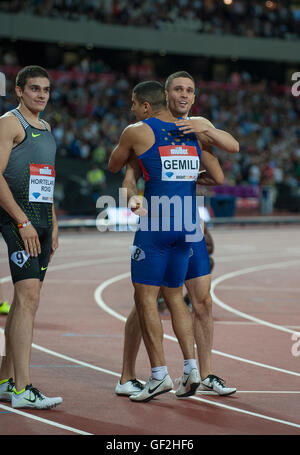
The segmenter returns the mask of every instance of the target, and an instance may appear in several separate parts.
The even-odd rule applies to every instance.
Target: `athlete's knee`
[[[155,289],[152,289],[152,287],[143,285],[144,286],[136,285],[135,283],[135,290],[134,295],[135,305],[138,312],[140,308],[147,308],[155,306],[156,307],[157,298],[159,290]]]
[[[210,313],[212,309],[212,299],[210,293],[203,295],[201,295],[193,299],[192,300],[192,304],[195,315],[202,316],[206,315]]]
[[[35,312],[38,306],[40,297],[40,286],[35,283],[23,283],[21,284],[16,283],[16,304],[20,307],[26,311]]]

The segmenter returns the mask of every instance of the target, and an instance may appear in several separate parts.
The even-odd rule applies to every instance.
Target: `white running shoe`
[[[209,389],[214,391],[220,395],[224,396],[226,395],[230,395],[236,392],[237,389],[232,387],[232,388],[226,386],[224,380],[214,375],[209,375],[202,381],[201,382],[201,388],[202,390]]]
[[[64,400],[60,397],[49,398],[45,396],[37,389],[32,387],[32,384],[26,386],[24,392],[17,394],[15,388],[12,395],[12,408],[26,408],[45,409],[49,409],[54,407],[59,404]]]
[[[173,387],[173,383],[168,373],[163,380],[156,380],[151,377],[147,382],[143,390],[140,392],[129,397],[131,401],[142,402],[146,402],[152,400],[156,396],[170,391]]]
[[[9,379],[1,384],[0,385],[0,401],[7,401],[11,402],[12,398],[13,389],[15,384],[14,383],[12,378]]]
[[[179,386],[175,393],[176,397],[186,397],[194,395],[201,381],[200,376],[198,369],[193,368],[189,374],[183,374],[182,378],[179,379]]]
[[[136,379],[132,380],[130,380],[123,384],[122,383],[121,385],[119,380],[115,389],[115,393],[119,396],[129,396],[138,393],[142,391],[144,387],[142,383]]]

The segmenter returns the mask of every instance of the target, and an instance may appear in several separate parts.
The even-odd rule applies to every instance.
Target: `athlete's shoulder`
[[[2,133],[4,132],[10,134],[11,132],[18,133],[18,130],[22,128],[21,127],[20,123],[15,115],[10,111],[8,111],[0,117],[0,129]]]
[[[200,116],[193,116],[188,118],[192,119],[191,120],[195,119],[196,120],[200,120],[206,123],[207,123],[207,125],[214,127],[213,123],[208,120],[207,118]]]
[[[142,121],[139,121],[135,123],[129,125],[124,129],[122,134],[124,134],[129,137],[130,136],[136,135],[140,134],[144,130],[149,128],[147,124]]]
[[[137,122],[130,124],[125,128],[131,129],[135,129],[141,126],[145,125],[146,124],[142,121],[137,121]]]
[[[12,123],[12,121],[18,122],[16,116],[11,112],[13,111],[9,111],[0,116],[0,121],[3,122],[8,123],[6,124]]]

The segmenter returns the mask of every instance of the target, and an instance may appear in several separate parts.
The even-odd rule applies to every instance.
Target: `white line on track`
[[[233,411],[259,418],[270,421],[290,426],[297,428],[300,428],[300,424],[295,423],[275,418],[261,414],[249,411],[244,409],[238,408],[220,403],[218,402],[206,400],[192,395],[191,399],[202,402],[219,407]]]
[[[217,285],[220,283],[233,278],[250,273],[260,272],[262,271],[276,269],[298,265],[300,264],[300,260],[295,260],[293,261],[281,262],[261,265],[238,270],[220,276],[212,281],[211,290],[211,294],[214,301],[217,305],[226,310],[236,315],[241,317],[252,321],[272,328],[277,330],[282,331],[293,334],[294,331],[286,327],[281,326],[255,317],[240,311],[226,304],[220,299],[216,296],[214,291]]]
[[[112,316],[124,322],[126,321],[126,318],[111,308],[106,304],[102,298],[102,292],[106,287],[130,276],[130,272],[126,272],[106,280],[100,285],[96,289],[94,293],[94,297],[98,305],[106,312]],[[244,358],[216,350],[212,350],[213,353],[221,356],[247,363],[257,366],[269,369],[288,374],[300,377],[300,373],[276,367]],[[177,342],[176,338],[170,335],[164,334],[164,337],[169,340]]]
[[[42,423],[62,429],[68,431],[82,435],[92,435],[92,433],[85,432],[81,430],[68,426],[46,419],[19,410],[11,407],[0,404],[0,409],[2,409],[11,413],[17,414],[30,419],[38,421]]]
[[[252,412],[239,408],[231,406],[221,403],[213,401],[208,400],[194,396],[193,396],[188,398],[190,399],[202,402],[211,405],[223,408],[232,411],[253,416],[259,418],[281,424],[298,428],[300,428],[300,424],[280,419],[278,419],[262,414]],[[118,377],[121,377],[118,373],[98,367],[94,365],[90,364],[56,352],[35,344],[31,346],[36,349],[51,355],[83,366],[107,374]],[[55,426],[62,427],[61,425],[51,421],[47,421],[36,416],[34,416],[35,420]],[[18,415],[21,412],[5,406],[0,405],[0,407],[11,412],[16,412]],[[22,413],[25,417],[32,417],[32,414]],[[78,432],[82,431],[73,428],[69,431]],[[175,394],[175,391],[170,392]],[[81,433],[84,434],[91,434],[89,433]]]
[[[258,390],[260,391],[255,390],[249,391],[238,390],[238,393],[246,393],[263,394],[296,394],[300,394],[300,391],[266,391]],[[212,393],[208,391],[207,393]],[[202,392],[200,391],[199,391],[200,394]],[[198,393],[198,391],[196,392]]]
[[[220,403],[193,396],[191,399],[219,407],[271,421],[298,428],[300,428],[300,425],[295,423],[252,412]],[[101,298],[101,294],[105,287],[129,276],[128,272],[107,280],[98,287],[95,292],[95,298],[99,306],[114,317],[115,317],[126,322],[126,318],[108,307]],[[32,343],[32,347],[36,349],[56,357],[64,359],[76,364],[96,370],[113,376],[120,377],[118,373],[90,364],[56,352]],[[300,261],[290,261],[285,263],[273,264],[258,266],[227,274],[220,277],[213,281],[214,285],[214,289],[218,283],[225,280],[242,274],[265,270],[272,268],[279,268],[283,266],[295,265],[300,263]],[[110,263],[124,261],[124,257],[112,258],[84,261],[68,264],[63,264],[51,267],[48,272],[56,270],[70,269],[76,267],[81,267],[103,263]],[[56,422],[50,421],[0,404],[2,409],[45,423],[49,425],[60,427],[79,434],[90,434],[74,428],[65,426]],[[300,376],[300,374],[295,372],[278,368],[252,361],[218,351],[213,351],[214,353],[242,361],[289,374]],[[283,327],[275,325],[259,319],[253,318],[245,313],[238,312],[242,316],[264,325],[280,330],[288,331],[294,333],[293,331],[287,330]],[[215,296],[218,305],[228,310],[237,314],[237,310],[231,308]],[[1,283],[10,281],[11,277],[5,277],[0,280]],[[176,338],[165,335],[166,338],[177,341]],[[102,301],[101,306],[97,299]]]
[[[241,261],[248,260],[246,261],[255,260],[263,260],[275,258],[290,258],[292,257],[299,258],[299,253],[298,251],[292,252],[288,251],[290,252],[283,252],[279,254],[277,253],[269,253],[265,254],[263,253],[252,253],[244,254],[246,253],[240,254],[228,255],[224,256],[220,256],[214,255],[215,262],[218,263],[225,263],[229,262],[232,263],[232,261]]]
[[[191,399],[240,413],[253,416],[259,418],[270,421],[294,427],[296,428],[300,428],[300,424],[280,419],[278,419],[262,414],[252,412],[244,409],[238,408],[217,402],[213,401],[206,400],[192,395]],[[112,316],[122,321],[126,321],[126,318],[110,308],[105,303],[102,298],[102,293],[105,288],[110,285],[120,280],[127,278],[131,274],[128,272],[116,276],[104,281],[95,291],[94,296],[97,303],[102,309]],[[300,376],[300,373],[298,373],[287,370],[277,368],[244,359],[238,357],[225,354],[227,357],[234,358],[261,366],[297,376]],[[164,337],[171,340],[176,341],[178,340],[165,334]],[[284,263],[285,266],[290,265],[294,265],[295,261],[289,261],[289,263]],[[212,351],[221,355],[225,355],[217,351]],[[261,269],[263,270],[267,269],[267,266],[259,266],[265,268]],[[277,326],[272,325],[273,328],[277,328]],[[276,265],[272,264],[272,268]],[[295,262],[300,263],[300,260]],[[253,268],[249,269],[252,271]],[[258,323],[260,320],[257,320]]]
[[[289,293],[298,293],[300,292],[300,288],[281,287],[269,286],[255,286],[255,291],[270,292],[275,293],[273,292],[280,293],[278,292]],[[228,285],[221,285],[220,284],[219,289],[224,290],[253,292],[253,286]]]

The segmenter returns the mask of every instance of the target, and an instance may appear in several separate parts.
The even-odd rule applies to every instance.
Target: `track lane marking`
[[[300,428],[300,425],[295,423],[274,418],[260,414],[254,413],[241,409],[219,403],[209,401],[201,398],[195,397],[189,397],[192,399],[199,401],[205,402],[209,404],[229,409],[235,411],[269,420],[291,426],[295,427]],[[35,344],[33,344],[32,347],[39,350],[44,352],[70,361],[102,372],[108,374],[115,376],[120,377],[120,374],[80,361],[56,352]],[[64,264],[56,266],[52,266],[48,271],[55,270],[62,270],[68,268],[78,267],[91,265],[95,265],[100,263],[107,262],[107,258],[103,260],[83,261],[79,264]],[[287,370],[280,369],[244,359],[242,360],[248,363],[252,363],[279,371],[300,376],[300,374],[295,372],[291,372]],[[27,417],[32,417],[32,414],[28,414],[18,410],[18,411],[11,408],[0,405],[3,409],[23,415],[23,414]],[[266,264],[265,266],[257,266],[253,268],[244,269],[242,273],[249,273],[244,270],[255,269],[254,271],[263,270],[267,268]],[[0,280],[1,283],[11,281],[11,277],[6,277],[1,279]],[[51,421],[46,421],[46,419],[42,419],[50,425],[55,425],[53,426],[62,425]],[[120,275],[118,275],[118,279],[121,279],[120,276],[124,278],[128,277],[131,273],[127,273]],[[279,268],[283,263],[280,263],[280,265],[271,264],[272,267],[268,268]],[[265,321],[257,319],[255,320],[259,323],[266,323],[263,325],[270,325]],[[285,264],[292,265],[296,262],[298,265],[299,261],[289,261],[289,263],[284,263]],[[271,327],[284,329],[283,327],[272,324],[271,323]],[[120,315],[118,315],[118,319],[126,321],[126,318]],[[119,262],[119,259],[111,258],[110,262]],[[240,360],[242,359],[240,358],[226,354],[226,357],[236,358]],[[174,338],[167,335],[166,334],[166,338],[174,340]],[[110,309],[112,315],[117,314],[119,314]],[[223,355],[225,354],[218,351],[212,351],[219,354]],[[35,420],[40,420],[41,418],[34,416]],[[233,271],[232,273],[226,275],[226,279],[229,279],[228,275],[232,275]],[[79,434],[91,434],[89,433],[83,432]],[[73,429],[73,430],[82,432],[81,430]],[[242,313],[249,317],[251,316]],[[217,282],[214,287],[218,284]],[[106,280],[106,282],[111,280]],[[293,333],[295,332],[289,331]]]
[[[85,432],[81,430],[55,422],[54,421],[42,418],[33,414],[30,414],[8,406],[0,404],[0,408],[11,413],[17,414],[30,419],[38,421],[42,423],[62,429],[78,434],[83,435],[94,435],[91,433]]]
[[[126,272],[106,280],[97,287],[94,293],[94,297],[99,307],[112,316],[126,323],[126,318],[111,308],[106,304],[102,298],[102,292],[106,287],[130,276],[130,272]],[[212,353],[225,357],[247,363],[257,366],[288,374],[300,377],[300,373],[276,367],[262,363],[247,359],[232,354],[228,354],[214,349],[213,348]],[[164,338],[173,341],[178,342],[176,338],[170,335],[164,334]]]
[[[296,332],[286,327],[285,327],[257,318],[246,313],[240,311],[226,304],[220,299],[216,296],[215,291],[216,286],[220,283],[232,278],[235,278],[241,275],[267,270],[274,269],[278,269],[291,266],[298,265],[300,264],[300,260],[294,260],[296,261],[291,261],[269,264],[261,265],[247,268],[225,274],[213,280],[211,286],[211,295],[214,302],[220,307],[238,316],[269,327],[274,329],[292,334]]]
[[[300,424],[284,420],[271,417],[266,415],[245,410],[245,409],[235,407],[221,403],[200,398],[192,395],[189,399],[190,399],[202,402],[211,405],[223,408],[232,411],[252,416],[277,423],[283,424],[289,426],[300,428]],[[121,375],[115,372],[84,362],[56,352],[35,344],[33,344],[32,347],[46,353],[69,361],[101,372],[107,374],[114,376],[120,377]],[[11,408],[0,405],[3,409],[8,410],[13,412],[17,410]],[[31,414],[21,413],[26,417],[32,416]],[[55,426],[55,423],[49,420],[49,424]],[[35,420],[40,420],[40,418],[35,415]],[[174,390],[169,393],[175,394]],[[44,423],[48,423],[46,420]],[[16,412],[20,413],[21,411]]]

